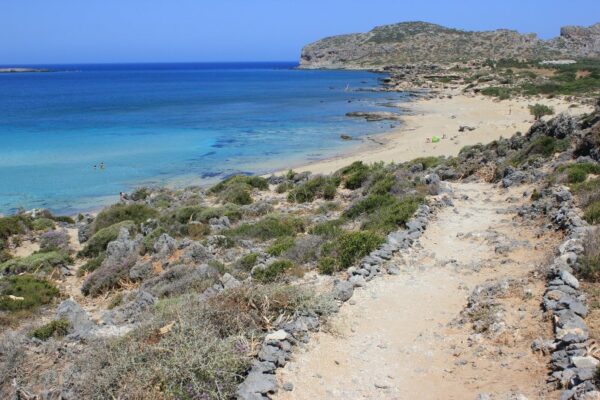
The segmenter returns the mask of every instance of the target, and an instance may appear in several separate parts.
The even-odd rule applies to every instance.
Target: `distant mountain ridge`
[[[491,31],[465,31],[425,22],[403,22],[398,24],[379,26],[366,33],[349,34],[329,37],[310,44],[303,48],[300,63],[300,68],[347,68],[352,69],[375,68],[400,64],[424,62],[442,63],[486,58],[495,59],[509,58],[532,59],[564,57],[575,58],[600,58],[600,22],[589,27],[573,26],[562,27],[559,37],[548,40],[539,39],[536,34],[521,34],[517,31],[502,29]]]

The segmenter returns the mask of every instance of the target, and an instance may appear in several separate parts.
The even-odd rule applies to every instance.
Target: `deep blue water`
[[[10,213],[19,208],[46,207],[58,212],[73,212],[96,208],[117,198],[119,193],[140,185],[203,183],[236,173],[263,173],[334,155],[356,144],[340,140],[340,133],[357,137],[389,129],[389,123],[371,123],[345,117],[347,111],[381,109],[383,104],[403,95],[359,90],[377,86],[378,75],[366,72],[294,70],[295,63],[212,63],[206,64],[59,65],[45,66],[57,72],[44,73],[0,74],[0,213]],[[106,165],[105,169],[93,168],[102,162]]]

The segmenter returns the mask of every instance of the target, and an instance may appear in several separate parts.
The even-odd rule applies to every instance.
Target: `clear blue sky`
[[[545,38],[557,36],[562,25],[590,25],[600,21],[600,0],[504,0],[500,1],[478,0],[455,1],[349,0],[1,0],[0,9],[0,65],[14,64],[95,62],[244,61],[296,60],[303,45],[328,35],[366,31],[377,25],[412,20],[421,20],[468,30],[508,28],[523,32],[534,32]]]

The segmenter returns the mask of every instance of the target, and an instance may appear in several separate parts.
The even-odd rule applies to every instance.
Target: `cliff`
[[[301,68],[347,68],[352,69],[375,68],[400,64],[424,62],[444,63],[477,59],[501,59],[505,58],[532,59],[564,57],[575,58],[600,58],[600,23],[587,27],[571,26],[562,28],[559,37],[549,40],[542,40],[535,34],[521,34],[515,31],[503,29],[479,32],[458,30],[424,22],[405,22],[377,27],[366,33],[351,34],[329,37],[305,46],[302,51],[300,64]]]

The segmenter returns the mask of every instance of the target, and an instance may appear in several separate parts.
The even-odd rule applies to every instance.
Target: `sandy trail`
[[[475,399],[479,393],[488,393],[495,399],[506,399],[517,394],[526,395],[528,399],[559,398],[555,393],[549,393],[545,383],[547,359],[530,351],[533,338],[551,335],[550,323],[543,320],[539,305],[544,288],[543,279],[534,276],[537,268],[559,240],[554,234],[538,235],[540,231],[535,221],[527,224],[515,219],[514,208],[523,199],[521,187],[512,193],[502,192],[486,183],[454,184],[456,206],[444,208],[432,222],[417,246],[391,260],[402,269],[402,274],[373,280],[363,289],[358,289],[350,302],[343,305],[332,324],[334,334],[321,332],[313,336],[306,348],[297,350],[291,362],[277,374],[280,383],[293,383],[294,389],[289,392],[281,390],[276,399]],[[470,323],[453,324],[467,303],[467,298],[476,285],[506,278],[523,278],[522,282],[499,300],[505,310],[502,316],[506,329],[497,335],[475,333]],[[509,252],[496,250],[506,244],[510,244]]]

